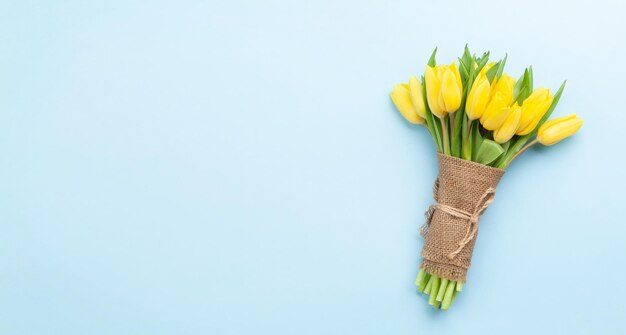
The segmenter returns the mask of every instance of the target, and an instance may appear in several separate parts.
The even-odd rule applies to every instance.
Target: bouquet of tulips
[[[429,304],[436,308],[447,310],[463,287],[470,264],[480,216],[495,197],[495,187],[506,169],[516,157],[537,143],[550,146],[575,133],[582,125],[582,121],[576,114],[548,120],[560,98],[566,82],[553,94],[545,87],[534,88],[532,67],[528,67],[517,80],[504,72],[507,56],[496,62],[489,62],[489,53],[483,53],[481,57],[471,54],[466,45],[462,58],[448,65],[437,65],[435,60],[436,48],[432,53],[421,80],[414,76],[409,77],[409,83],[396,85],[390,95],[393,102],[399,111],[410,123],[425,126],[432,136],[438,153],[439,175],[433,188],[435,202],[426,213],[426,223],[419,229],[425,241],[422,253],[422,262],[416,281],[419,292],[429,295]]]

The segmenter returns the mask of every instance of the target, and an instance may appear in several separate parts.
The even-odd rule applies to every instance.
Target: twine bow
[[[436,203],[428,208],[425,214],[426,218],[425,224],[420,227],[420,234],[425,237],[427,233],[435,210],[437,209],[456,217],[467,220],[471,223],[469,224],[465,235],[462,240],[458,243],[458,248],[447,255],[448,259],[454,259],[463,249],[467,244],[475,238],[478,228],[479,218],[490,204],[495,200],[495,188],[488,188],[479,200],[475,209],[472,213],[449,206],[438,202],[437,194],[439,183],[438,177],[433,186],[434,196]]]

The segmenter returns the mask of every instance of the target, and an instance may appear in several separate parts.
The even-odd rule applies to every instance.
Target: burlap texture
[[[505,171],[503,170],[438,153],[439,175],[434,187],[436,203],[441,204],[431,207],[427,213],[427,222],[421,231],[425,239],[424,247],[421,254],[423,258],[421,266],[430,273],[447,279],[465,282],[467,270],[471,264],[471,258],[476,238],[478,226],[478,211],[490,203],[484,199],[491,198],[495,195],[495,188]],[[476,223],[466,217],[459,217],[448,212],[455,212],[451,208],[468,213],[476,214]]]

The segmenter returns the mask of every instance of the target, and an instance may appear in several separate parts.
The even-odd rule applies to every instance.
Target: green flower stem
[[[455,135],[454,129],[455,127],[455,119],[454,115],[457,115],[455,114],[447,114],[447,120],[449,125],[449,129],[450,151],[450,155],[454,157],[455,149],[454,151],[455,139],[454,140]]]
[[[444,278],[441,282],[438,292],[436,296],[436,300],[440,302],[442,301],[446,290],[449,282],[449,280]]]
[[[441,128],[441,123],[436,120],[438,118],[430,113],[430,115],[434,130],[437,135],[439,150],[440,154],[444,152],[442,129]]]
[[[462,146],[462,158],[466,160],[472,160],[472,153],[471,132],[473,120],[468,120],[470,119],[464,116],[463,122],[462,135],[463,133]]]
[[[448,285],[443,298],[441,309],[442,307],[442,310],[446,310],[450,307],[452,300],[453,294],[456,292],[455,287],[456,282],[454,281]]]
[[[423,278],[420,284],[419,283],[418,291],[424,293],[426,286],[429,281],[431,277],[431,275],[427,273],[426,273]]]
[[[428,281],[427,285],[425,287],[424,292],[425,294],[429,294],[431,290],[433,284],[436,278],[436,276],[432,276],[432,274]]]
[[[472,161],[476,162],[477,160],[477,155],[478,151],[482,144],[484,140],[480,132],[480,123],[476,122],[473,127],[470,128],[471,143],[472,149],[471,147]]]
[[[462,157],[461,152],[462,154],[462,129],[464,121],[464,117],[465,113],[462,108],[457,110],[454,114],[450,116],[451,124],[451,155],[455,157]]]
[[[442,143],[443,147],[443,151],[446,155],[450,155],[450,146],[449,141],[450,139],[448,133],[448,128],[449,130],[448,123],[448,115],[446,115],[442,118],[440,118],[441,127],[442,131],[442,136],[443,140]]]
[[[506,164],[504,167],[504,169],[508,168],[508,167],[511,163],[514,160],[520,155],[528,149],[539,142],[537,141],[539,140],[535,139],[534,140],[528,143],[521,149],[516,153],[510,159]]]
[[[429,302],[430,305],[434,305],[436,301],[436,296],[440,286],[440,282],[438,277],[435,275],[433,275],[434,279],[434,282],[432,286],[431,287],[430,293]]]
[[[430,274],[426,269],[420,269],[416,281],[416,285],[418,285],[418,292],[429,295],[429,304],[434,308],[446,310],[450,308],[457,294],[462,291],[463,283],[456,281],[443,278]]]
[[[441,142],[440,137],[437,131],[439,129],[430,123],[433,121],[432,116],[429,118],[427,117],[424,125],[425,125],[432,137],[436,147],[436,152],[441,152]]]
[[[418,274],[416,279],[415,284],[419,286],[423,280],[425,273],[424,269],[420,269],[419,273]]]
[[[452,306],[455,299],[459,291],[455,290],[452,295],[451,302],[450,300],[450,305],[447,307],[450,308]]]

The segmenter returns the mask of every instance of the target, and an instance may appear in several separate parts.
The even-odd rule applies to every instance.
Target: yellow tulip
[[[521,107],[516,103],[511,107],[511,111],[503,123],[499,128],[495,130],[493,134],[494,140],[498,143],[503,143],[507,142],[512,138],[516,131],[518,127],[521,116]]]
[[[462,95],[463,90],[463,86],[461,77],[459,69],[456,64],[454,62],[447,66],[453,72],[455,81],[457,86],[458,86],[458,89],[461,93]]]
[[[522,108],[522,115],[518,129],[516,133],[518,135],[524,135],[528,134],[534,130],[541,119],[547,111],[552,103],[554,98],[548,89],[542,87],[533,91],[530,96],[523,101]]]
[[[515,84],[516,80],[507,74],[505,73],[497,80],[494,78],[495,85],[492,85],[492,92],[491,96],[494,97],[497,93],[501,93],[506,99],[507,105],[511,105],[513,101],[513,91]]]
[[[463,92],[462,91],[462,86],[461,79],[455,64],[454,63],[443,70],[441,82],[441,86],[439,98],[439,106],[445,111],[449,113],[455,112],[460,106]]]
[[[583,123],[583,120],[579,118],[574,114],[547,121],[540,127],[537,136],[537,141],[542,144],[548,146],[555,144],[577,132],[581,127]]]
[[[420,124],[424,122],[424,119],[418,115],[412,102],[410,95],[409,85],[405,84],[394,85],[393,91],[389,94],[392,100],[399,111],[404,117],[408,121],[413,124]]]
[[[489,101],[490,95],[490,85],[488,79],[483,75],[479,75],[474,82],[467,98],[466,107],[466,111],[469,119],[472,120],[479,119],[482,115]]]
[[[421,82],[415,76],[411,76],[409,79],[410,96],[416,113],[423,119],[427,118],[426,117],[425,105],[424,100],[422,86]]]
[[[461,103],[463,92],[463,88],[459,69],[455,63],[446,66],[440,65],[433,67],[427,66],[425,73],[426,92],[428,104],[432,113],[441,119],[448,113],[452,113],[459,109]]]
[[[433,114],[442,119],[446,114],[444,110],[440,107],[439,103],[439,99],[441,84],[440,76],[441,68],[440,66],[433,67],[427,66],[425,72],[425,81],[427,97],[427,101],[430,109]]]
[[[510,113],[510,100],[507,94],[502,92],[497,92],[493,98],[491,99],[484,112],[480,119],[480,121],[484,128],[489,130],[493,130],[497,129],[502,126],[502,125]]]

